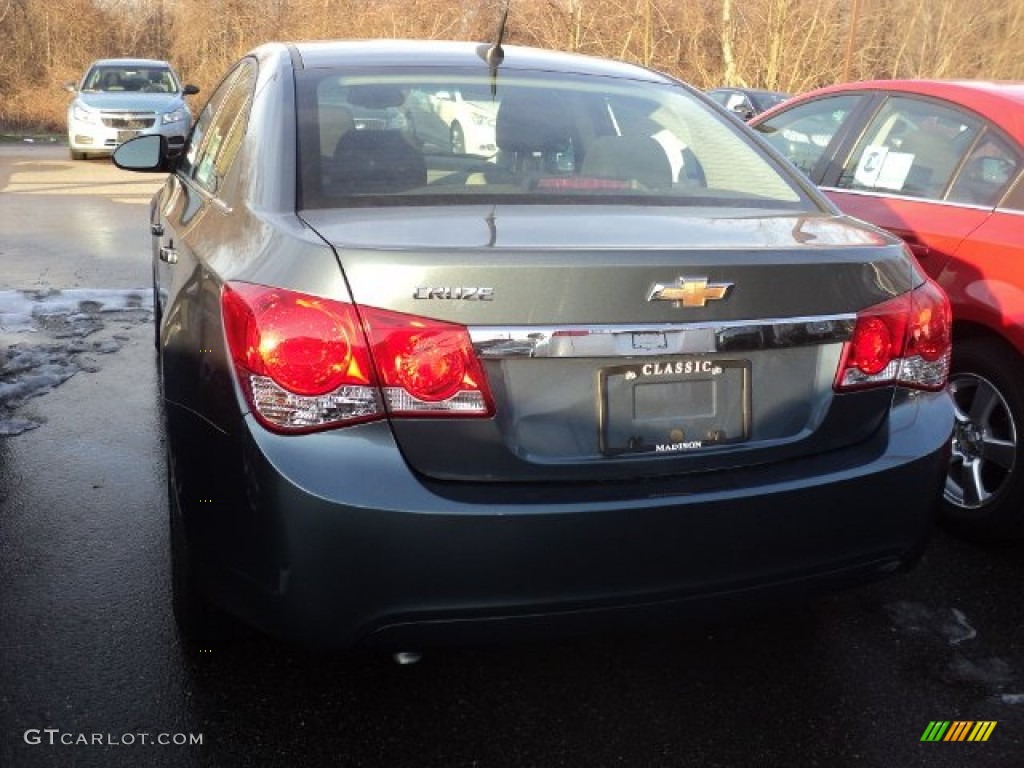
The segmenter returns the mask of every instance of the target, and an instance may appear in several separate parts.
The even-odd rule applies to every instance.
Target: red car
[[[750,125],[808,175],[841,210],[902,236],[924,269],[944,287],[951,300],[955,322],[951,390],[957,406],[957,420],[942,508],[943,519],[959,533],[983,540],[1024,537],[1024,457],[1018,439],[1024,419],[1024,82],[894,80],[848,83],[806,93],[754,118]]]

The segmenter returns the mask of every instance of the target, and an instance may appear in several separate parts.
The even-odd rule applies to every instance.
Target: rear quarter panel
[[[871,194],[858,194],[830,188],[825,190],[829,198],[845,213],[883,228],[904,240],[929,276],[937,278],[964,241],[992,214],[990,210],[938,203],[913,199]]]
[[[998,211],[985,220],[957,250],[954,259],[949,262],[937,277],[938,281],[950,296],[955,319],[985,326],[1009,341],[1020,354],[1024,354],[1024,225],[1024,213]]]

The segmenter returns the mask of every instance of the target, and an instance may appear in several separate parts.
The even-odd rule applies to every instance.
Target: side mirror
[[[63,89],[71,93],[76,93],[78,89],[74,82],[67,82],[63,85]]]
[[[171,169],[174,160],[171,156],[166,137],[158,134],[150,134],[134,138],[118,146],[112,156],[114,164],[121,169],[139,172],[166,172]]]
[[[755,116],[755,111],[745,104],[741,103],[735,105],[732,109],[733,112],[744,121],[748,121]]]
[[[199,93],[201,89],[197,86],[192,84],[186,84],[183,89],[183,94],[187,96],[190,95],[195,95]]]

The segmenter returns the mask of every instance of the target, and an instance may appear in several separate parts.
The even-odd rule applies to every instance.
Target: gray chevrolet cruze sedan
[[[201,634],[227,612],[273,634],[314,646],[401,649],[677,621],[779,598],[801,598],[881,577],[912,564],[922,549],[945,472],[954,414],[945,388],[950,352],[949,304],[898,240],[838,213],[799,173],[697,91],[667,76],[624,63],[531,49],[457,43],[378,41],[269,44],[240,59],[214,91],[180,155],[159,136],[136,138],[114,154],[120,167],[169,173],[151,208],[157,346],[165,418],[176,609],[182,629]],[[490,94],[495,145],[467,153],[450,143],[439,105],[461,90]]]

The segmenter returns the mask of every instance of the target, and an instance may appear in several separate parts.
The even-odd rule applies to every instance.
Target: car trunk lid
[[[306,212],[305,219],[335,247],[355,304],[465,325],[485,371],[495,410],[491,418],[391,418],[391,428],[412,468],[435,479],[467,481],[586,481],[658,476],[767,463],[834,449],[867,438],[886,417],[892,388],[836,395],[832,385],[858,311],[908,291],[920,280],[901,245],[865,225],[828,214],[800,216],[745,210],[707,212],[676,208],[463,206]]]

